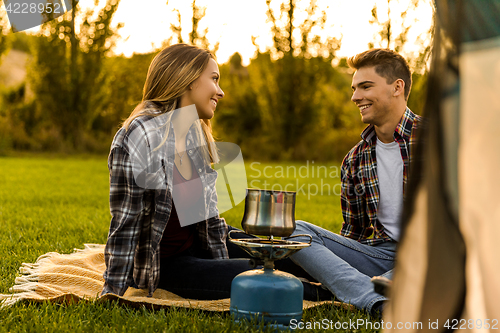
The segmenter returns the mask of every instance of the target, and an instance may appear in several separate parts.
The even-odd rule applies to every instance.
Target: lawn
[[[21,263],[34,261],[41,255],[47,252],[71,253],[76,248],[83,248],[83,243],[105,243],[110,219],[108,200],[108,174],[106,157],[32,157],[0,157],[0,223],[3,229],[0,235],[0,293],[6,293],[13,284]],[[82,302],[74,304],[57,305],[51,304],[19,304],[13,307],[0,310],[0,332],[65,332],[69,331],[144,332],[272,332],[271,328],[257,322],[236,324],[228,313],[215,313],[179,308],[156,311],[145,309],[132,309],[114,303]],[[284,164],[246,163],[248,187],[297,190],[296,219],[306,220],[338,232],[341,223],[338,163],[320,164],[311,162]],[[360,320],[374,324],[379,322],[362,312],[345,310],[330,306],[323,306],[305,311],[303,321],[312,325],[316,322],[316,329],[302,331],[322,332],[326,326],[330,327]],[[234,208],[222,214],[230,225],[239,227],[245,206],[241,203]],[[364,332],[375,332],[361,325],[357,331]],[[352,332],[352,328],[338,331]]]

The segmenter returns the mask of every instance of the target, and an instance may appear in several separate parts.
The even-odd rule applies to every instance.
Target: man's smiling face
[[[381,126],[386,121],[391,109],[393,103],[394,83],[388,84],[386,79],[375,72],[375,67],[363,67],[358,69],[353,76],[352,84],[353,94],[351,100],[358,106],[363,122],[369,124]]]

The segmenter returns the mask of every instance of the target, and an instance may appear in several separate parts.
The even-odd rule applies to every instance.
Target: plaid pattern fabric
[[[121,128],[115,135],[108,160],[108,166],[110,174],[110,210],[112,217],[105,252],[106,270],[103,275],[105,282],[102,295],[110,292],[122,296],[127,288],[135,283],[140,289],[147,289],[151,296],[159,284],[160,264],[160,242],[172,209],[172,186],[175,150],[174,132],[170,131],[166,142],[168,155],[163,159],[165,163],[156,170],[156,174],[163,173],[164,187],[150,189],[146,186],[137,186],[142,181],[134,179],[134,164],[131,160],[133,142],[129,136],[134,130],[139,132],[145,143],[162,142],[165,132],[151,121],[152,116],[140,116],[133,121],[127,130]],[[215,259],[229,258],[225,242],[228,227],[224,219],[219,217],[217,206],[216,182],[217,172],[205,163],[198,147],[194,144],[192,127],[186,137],[186,152],[192,160],[202,182],[206,209],[205,220],[197,224],[198,237],[203,248],[209,250]],[[155,173],[148,173],[146,177]]]
[[[383,226],[377,219],[377,209],[379,201],[379,183],[377,174],[376,147],[376,133],[373,125],[369,125],[361,134],[362,139],[356,146],[351,149],[342,162],[341,171],[342,188],[341,193],[341,206],[344,220],[340,234],[368,245],[373,245],[392,240],[386,233]],[[394,132],[394,138],[399,144],[403,161],[403,193],[405,193],[411,159],[412,148],[416,141],[417,129],[423,119],[407,108]]]

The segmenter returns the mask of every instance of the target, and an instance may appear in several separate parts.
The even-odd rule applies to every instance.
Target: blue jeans
[[[250,255],[227,239],[226,243],[230,259],[212,259],[210,254],[200,248],[199,244],[195,243],[190,248],[178,255],[160,260],[160,282],[158,288],[164,289],[186,298],[208,300],[221,299],[230,297],[231,284],[234,277],[243,272],[253,269],[250,265]],[[331,299],[331,293],[307,282],[303,282],[304,292],[304,299],[313,301]],[[276,268],[293,274],[299,277],[309,277],[304,271],[289,259],[276,261]],[[256,237],[242,233],[232,234],[232,238],[253,238]],[[239,230],[229,226],[229,230]]]
[[[371,277],[385,274],[389,275],[394,265],[394,260],[397,242],[389,242],[373,246],[365,245],[353,240],[334,233],[304,221],[296,221],[296,229],[292,235],[307,234],[313,236],[311,246],[303,249],[291,256],[292,261],[301,267],[315,279],[320,282],[332,292],[336,298],[346,303],[350,303],[360,309],[364,309],[371,313],[373,305],[377,302],[386,300],[387,298],[376,293],[371,282]],[[290,240],[309,242],[309,238],[303,237],[298,237]]]

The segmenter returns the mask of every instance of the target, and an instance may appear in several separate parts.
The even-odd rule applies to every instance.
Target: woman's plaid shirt
[[[110,209],[112,217],[105,252],[106,271],[104,273],[105,284],[101,296],[109,292],[122,296],[127,288],[135,283],[140,289],[148,289],[150,296],[156,289],[159,282],[160,266],[159,245],[172,209],[172,184],[175,150],[175,138],[171,130],[165,145],[168,153],[154,176],[166,183],[162,188],[153,188],[146,186],[138,186],[134,172],[135,167],[131,157],[133,146],[130,133],[137,133],[148,146],[155,142],[162,142],[164,133],[150,117],[142,116],[135,119],[127,130],[121,128],[115,135],[108,160],[108,166],[110,173]],[[194,135],[191,127],[186,138],[186,150],[200,176],[203,185],[206,210],[205,214],[207,218],[197,224],[198,235],[203,248],[210,250],[213,257],[218,259],[229,258],[225,242],[228,228],[224,219],[219,217],[217,206],[216,180],[217,172],[204,162],[201,153],[193,141]],[[146,177],[153,175],[149,170]]]
[[[386,233],[383,226],[377,219],[377,209],[379,201],[379,183],[377,175],[376,144],[376,135],[374,125],[369,125],[361,134],[362,139],[344,158],[341,169],[342,188],[341,193],[341,206],[344,220],[340,234],[369,245],[373,245],[387,241],[393,241]],[[414,144],[416,143],[416,130],[420,125],[422,118],[407,108],[394,133],[394,138],[399,144],[404,165],[403,170],[403,193],[405,193]]]

